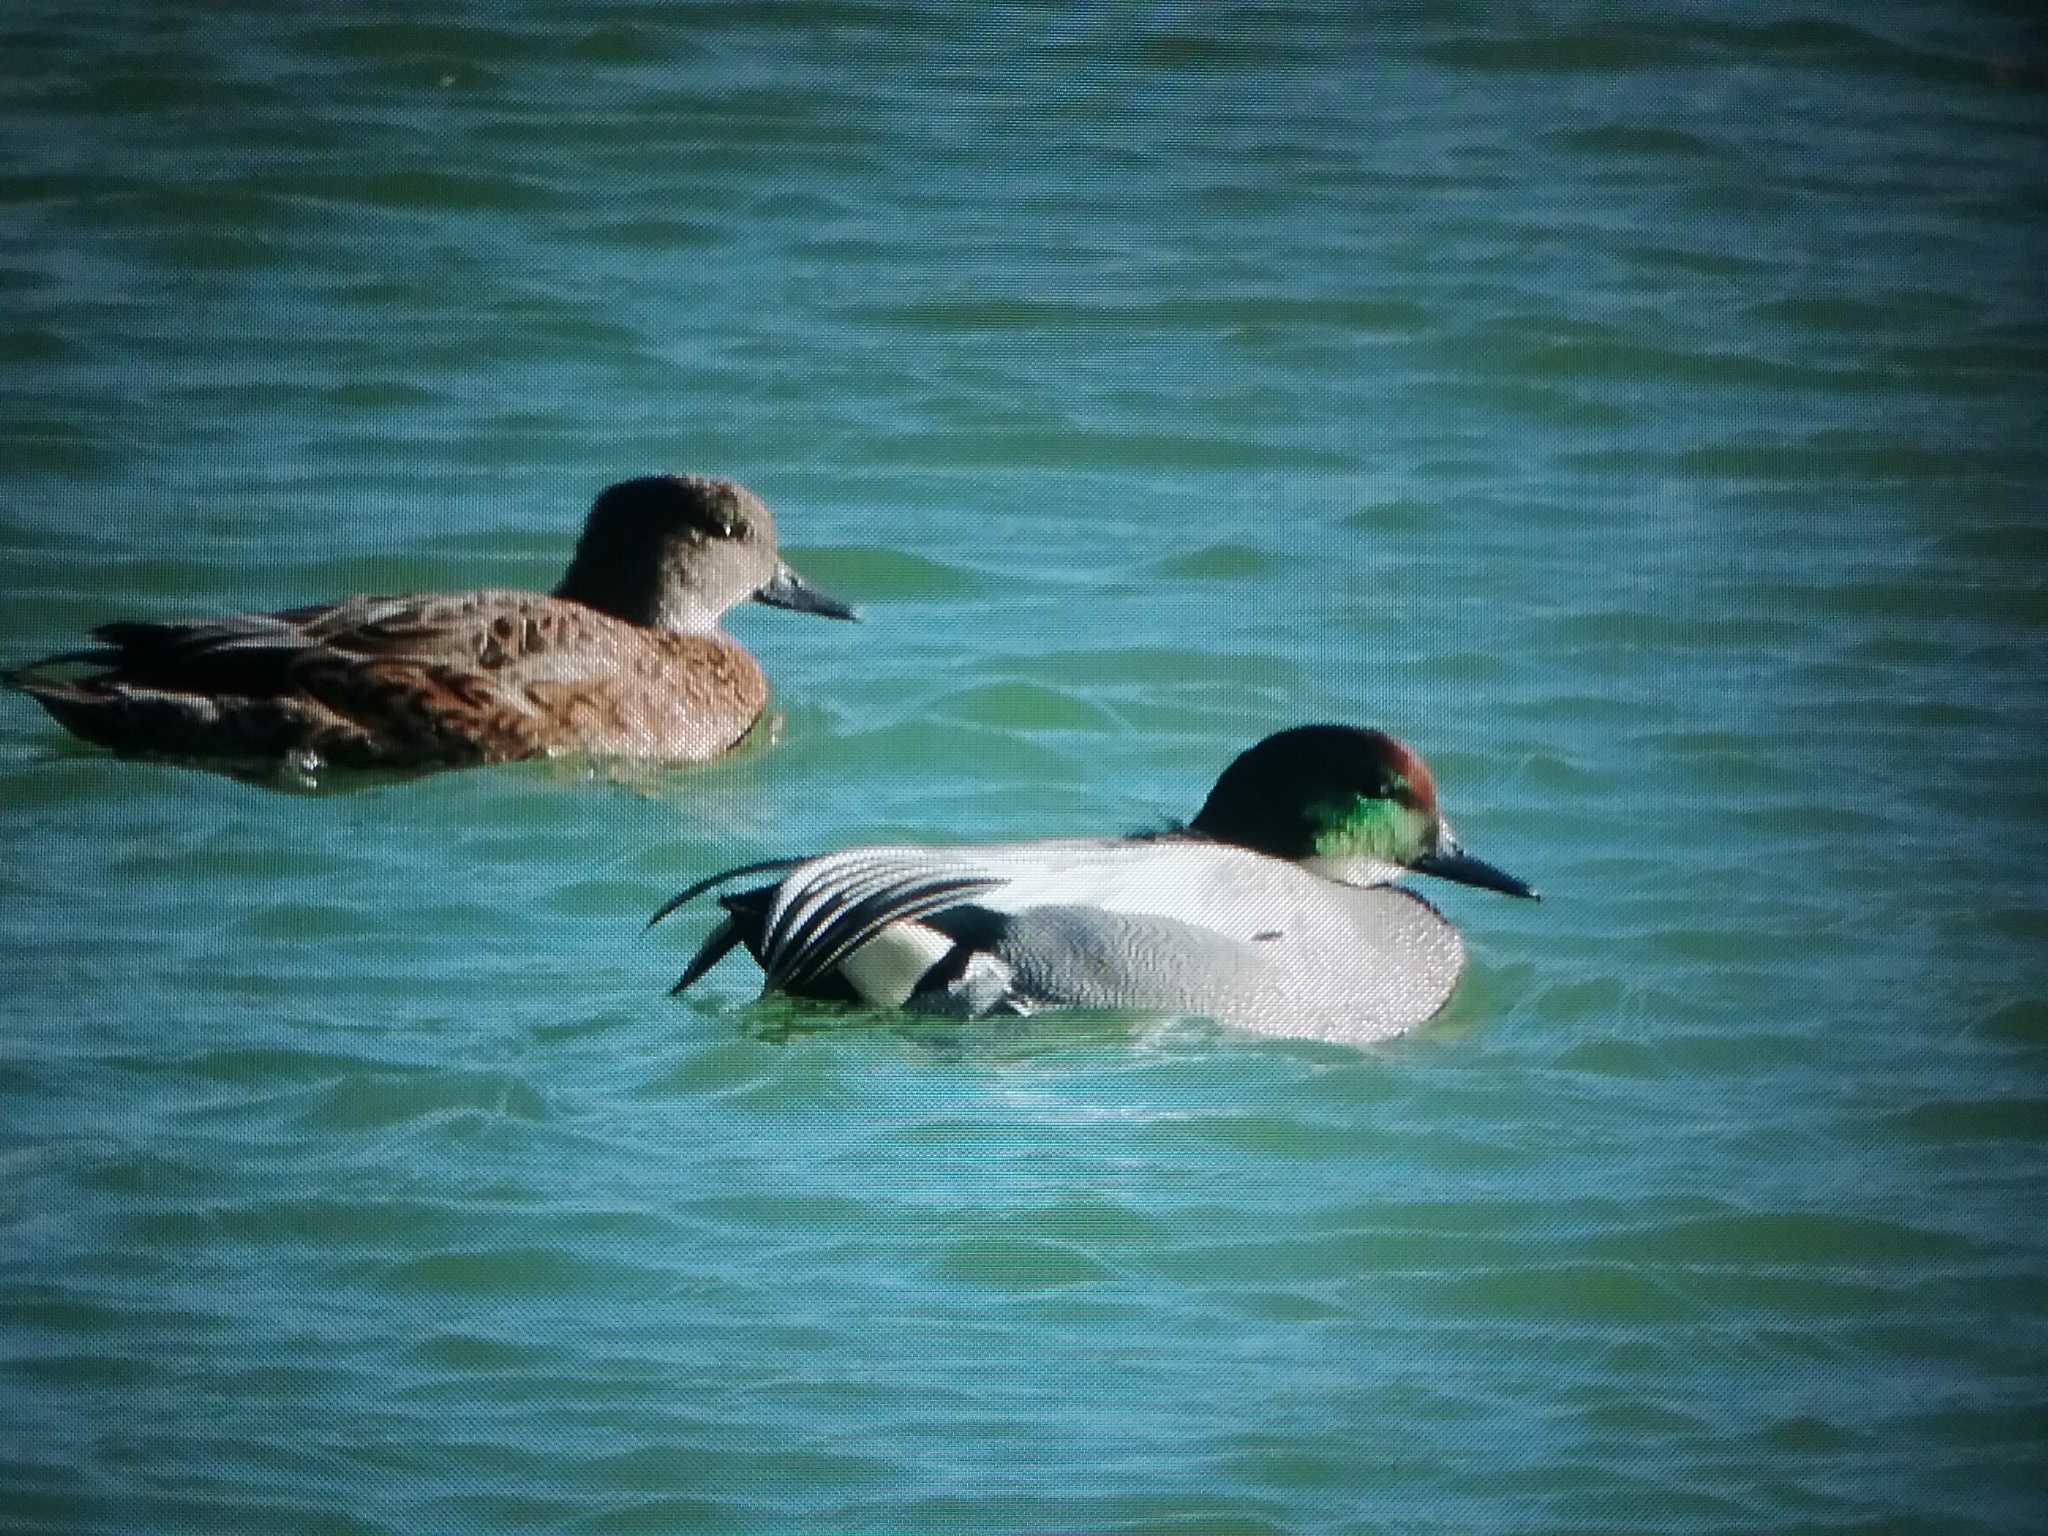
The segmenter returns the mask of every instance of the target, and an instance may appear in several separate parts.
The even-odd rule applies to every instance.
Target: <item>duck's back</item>
[[[722,634],[684,635],[634,625],[573,601],[527,592],[489,590],[468,593],[354,597],[332,604],[189,623],[120,623],[94,632],[102,647],[59,660],[95,669],[82,676],[57,678],[36,667],[11,679],[72,731],[120,751],[259,761],[311,753],[328,762],[360,767],[440,766],[514,760],[558,751],[690,760],[722,752],[746,732],[766,702],[766,680],[745,650]]]

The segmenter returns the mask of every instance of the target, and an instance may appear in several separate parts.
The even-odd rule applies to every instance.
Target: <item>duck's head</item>
[[[1538,895],[1528,884],[1462,851],[1440,811],[1433,776],[1419,754],[1385,732],[1338,725],[1308,725],[1272,734],[1236,758],[1224,771],[1188,829],[1195,833],[1296,862],[1348,885],[1386,884],[1406,872],[1424,873],[1529,899]]]
[[[661,475],[624,481],[604,489],[592,507],[568,571],[555,593],[635,623],[683,632],[708,632],[728,609],[746,600],[842,619],[858,617],[852,608],[811,586],[779,557],[773,518],[760,498],[731,480],[700,476]]]

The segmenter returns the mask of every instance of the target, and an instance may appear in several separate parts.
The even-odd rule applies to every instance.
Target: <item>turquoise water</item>
[[[859,628],[752,609],[734,623],[777,681],[780,739],[696,772],[612,774],[556,763],[293,794],[75,746],[22,698],[0,699],[0,1526],[10,1531],[2004,1531],[2048,1527],[2048,962],[2048,542],[2047,37],[2025,7],[1684,7],[1647,22],[1559,6],[1338,21],[1330,12],[599,6],[299,18],[163,3],[134,16],[35,5],[0,22],[0,660],[63,649],[104,618],[290,604],[358,589],[552,583],[601,484],[663,467],[734,474],[770,500],[796,564],[867,611]],[[737,961],[682,1002],[663,995],[708,918],[639,933],[665,895],[724,864],[881,836],[974,838],[1122,829],[1189,814],[1227,758],[1270,728],[1319,718],[1390,728],[1429,756],[1466,845],[1545,889],[1542,906],[1440,887],[1476,958],[1444,1019],[1372,1053],[1253,1039],[1202,1023],[1084,1018],[963,1027],[754,1001]]]

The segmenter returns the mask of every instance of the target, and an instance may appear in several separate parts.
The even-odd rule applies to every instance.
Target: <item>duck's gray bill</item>
[[[1526,883],[1483,861],[1464,854],[1461,850],[1449,849],[1426,855],[1409,866],[1418,872],[1527,899],[1540,899],[1537,891]]]
[[[787,563],[779,562],[775,575],[754,594],[754,600],[767,605],[844,620],[857,620],[859,616],[854,608],[826,594],[798,575]]]

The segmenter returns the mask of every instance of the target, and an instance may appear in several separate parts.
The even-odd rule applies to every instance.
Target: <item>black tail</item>
[[[46,677],[45,673],[67,668],[84,667],[106,672],[120,661],[120,652],[105,648],[91,648],[55,654],[0,672],[0,684],[24,692],[32,693],[38,688],[49,688],[72,680]]]
[[[670,990],[670,996],[680,995],[709,971],[712,967],[742,941],[743,935],[738,921],[729,914],[709,935],[692,958],[679,979]]]
[[[750,875],[768,872],[784,873],[807,861],[801,857],[781,857],[729,869],[699,881],[665,901],[650,918],[646,926],[649,930],[689,902],[727,881]]]
[[[758,963],[766,919],[780,886],[771,884],[732,893],[718,898],[728,915],[706,938],[670,992],[679,996],[742,942]]]
[[[707,936],[670,992],[677,996],[699,980],[724,957],[743,942],[757,960],[766,917],[780,883],[772,883],[718,897],[728,915]],[[662,904],[646,925],[650,930],[684,905],[727,881],[761,873],[785,873],[806,861],[802,857],[783,857],[732,868],[693,884]]]

